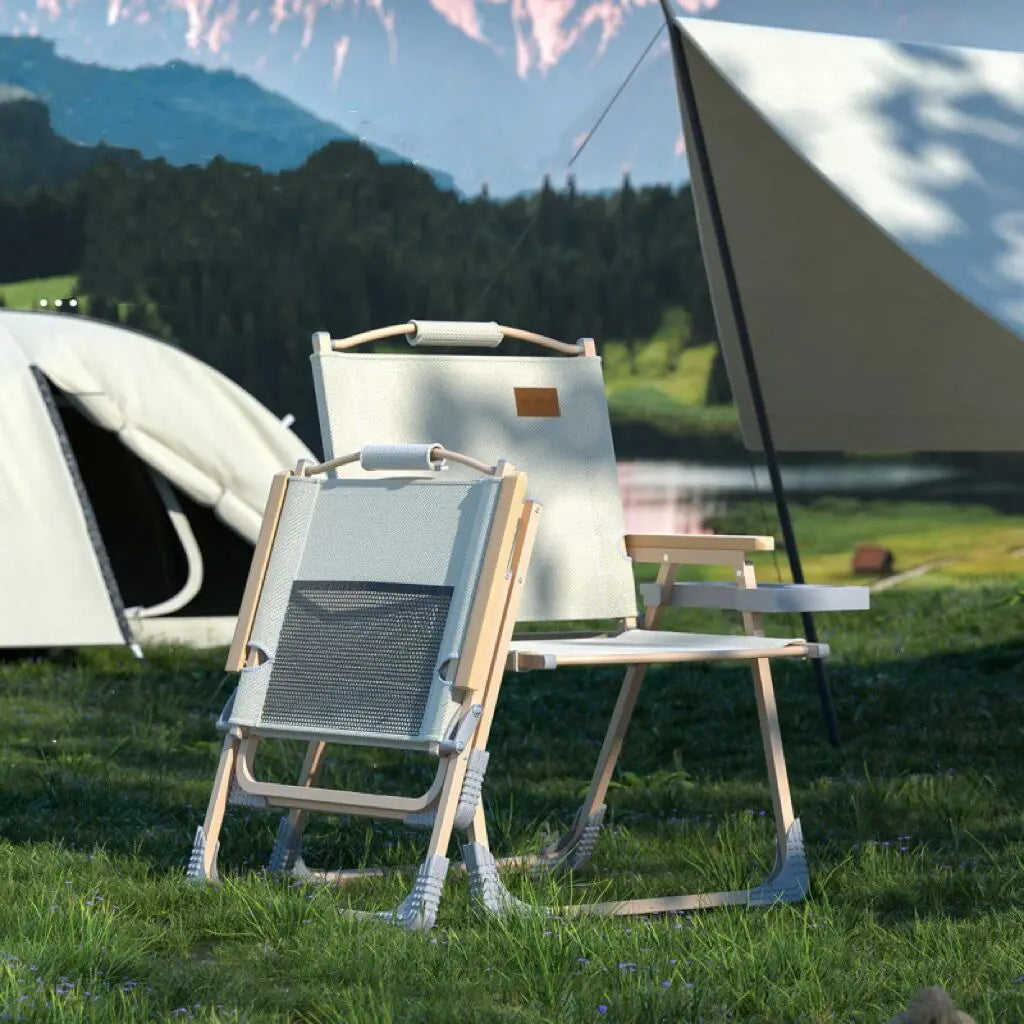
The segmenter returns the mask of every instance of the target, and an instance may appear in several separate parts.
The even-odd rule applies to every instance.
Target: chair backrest
[[[600,361],[594,354],[522,356],[495,355],[369,354],[332,348],[328,335],[314,335],[313,370],[325,455],[392,438],[426,438],[455,450],[499,451],[528,474],[531,494],[544,506],[544,521],[538,533],[518,620],[522,621],[559,621],[627,618],[637,613],[635,585],[623,541],[625,529]]]
[[[444,738],[460,707],[454,690],[470,624],[487,581],[480,582],[486,553],[496,541],[495,530],[509,530],[514,507],[499,497],[512,483],[509,477],[433,478],[342,479],[289,476],[277,521],[269,526],[271,541],[246,647],[267,659],[243,669],[228,723],[272,734],[424,749]]]

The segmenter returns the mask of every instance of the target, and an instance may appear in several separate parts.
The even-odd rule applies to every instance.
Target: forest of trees
[[[273,174],[217,159],[205,167],[173,168],[162,161],[106,162],[88,169],[75,183],[0,200],[0,237],[14,241],[0,248],[0,281],[77,271],[81,289],[92,298],[91,314],[116,319],[119,301],[132,304],[131,324],[172,342],[231,376],[277,413],[293,412],[301,435],[316,440],[308,364],[311,332],[326,329],[336,336],[409,319],[489,319],[569,339],[585,335],[634,343],[651,337],[668,306],[683,306],[692,314],[693,341],[713,338],[713,323],[689,189],[623,187],[609,195],[578,195],[571,183],[512,200],[465,199],[438,189],[426,173],[410,165],[382,165],[359,143],[331,143],[296,170]]]

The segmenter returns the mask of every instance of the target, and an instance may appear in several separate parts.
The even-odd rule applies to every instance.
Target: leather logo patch
[[[557,388],[541,388],[515,387],[514,391],[517,415],[521,417],[560,417],[560,409]]]

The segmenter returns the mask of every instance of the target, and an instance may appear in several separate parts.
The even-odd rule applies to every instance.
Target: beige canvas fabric
[[[108,593],[88,535],[86,522],[42,397],[31,376],[24,354],[10,339],[0,319],[0,647],[44,647],[56,644],[122,643],[124,639],[109,600]]]
[[[1020,382],[1024,377],[1024,54],[913,45],[692,19],[677,20],[710,164],[711,183],[703,178],[691,124],[686,127],[695,199],[720,335],[747,445],[758,449],[760,441],[708,204],[709,183],[717,194],[775,444],[779,449],[853,451],[1018,449],[1024,429]]]
[[[254,543],[272,474],[311,456],[300,440],[252,397],[211,368],[172,347],[131,331],[75,316],[0,310],[0,647],[120,643],[122,639],[79,501],[31,367],[37,367],[57,390],[190,497],[211,508],[232,530]]]
[[[504,458],[523,468],[530,480],[530,493],[544,507],[544,524],[538,535],[519,616],[520,622],[628,617],[636,614],[636,598],[630,562],[621,543],[625,530],[600,363],[597,358],[546,356],[371,354],[333,352],[313,355],[313,369],[326,458],[370,444],[431,439],[454,451],[471,451],[489,459]],[[516,389],[553,389],[558,395],[558,415],[524,416],[517,411]],[[448,473],[473,476],[472,472],[453,463]]]
[[[251,395],[207,365],[173,347],[131,331],[79,317],[0,310],[0,324],[29,364],[38,366],[49,379],[99,425],[118,434],[124,444],[197,502],[211,507],[223,521],[254,543],[272,475],[311,455],[307,448]]]

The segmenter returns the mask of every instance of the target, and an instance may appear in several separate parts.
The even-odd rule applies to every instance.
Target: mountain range
[[[146,158],[163,158],[173,165],[206,164],[216,156],[274,171],[297,167],[331,140],[354,141],[355,136],[231,70],[211,70],[180,60],[157,66],[117,70],[79,62],[57,55],[54,42],[37,38],[0,37],[0,105],[18,108],[0,116],[0,132],[16,118],[45,119],[46,114],[38,105],[10,102],[31,98],[48,108],[53,130],[61,139],[69,171],[91,161],[91,156],[75,152],[66,140],[86,146],[107,146],[114,150],[135,150]],[[405,162],[405,158],[384,146],[370,146],[381,163]],[[452,176],[440,171],[429,172],[441,188],[454,189]],[[50,179],[35,184],[57,184]]]
[[[496,197],[537,189],[547,174],[557,186],[565,181],[570,159],[663,20],[655,3],[624,21],[614,43],[599,54],[602,27],[596,23],[581,31],[579,44],[541,72],[536,66],[524,77],[516,63],[517,39],[506,18],[487,16],[487,44],[466,35],[432,4],[411,1],[396,9],[390,32],[367,4],[323,5],[315,32],[306,40],[302,21],[290,17],[268,33],[265,5],[253,4],[264,25],[248,17],[215,52],[207,41],[192,49],[174,37],[181,8],[145,20],[111,21],[106,2],[51,0],[61,17],[38,25],[39,35],[0,40],[0,80],[27,88],[50,106],[55,131],[72,140],[128,147],[175,162],[204,161],[214,152],[271,169],[296,163],[330,138],[359,138],[389,160],[400,154],[471,195],[486,187]],[[635,184],[686,182],[686,163],[675,148],[681,130],[665,34],[572,168],[579,189],[614,189],[628,170]],[[21,31],[11,10],[29,5],[0,3],[0,31]],[[535,65],[545,59],[534,42],[529,43]]]
[[[270,103],[256,102],[245,84],[258,86],[302,109],[288,114],[290,140],[358,137],[364,142],[449,174],[464,193],[476,194],[485,182],[495,197],[536,189],[546,173],[560,185],[571,163],[579,190],[615,189],[627,169],[634,183],[682,184],[688,177],[670,59],[659,0],[245,0],[26,0],[0,0],[0,33],[53,39],[62,58],[146,74],[144,79],[107,79],[125,92],[105,118],[86,141],[106,140],[156,154],[147,139],[189,151],[191,139],[166,139],[161,119],[170,108],[177,120],[187,99],[200,138],[188,159],[246,140],[264,163],[282,159],[288,140],[263,146],[254,138],[284,112]],[[673,0],[677,11],[693,16],[954,45],[1024,49],[1024,5],[1018,0],[863,0]],[[230,89],[225,79],[205,88],[191,81],[201,69],[247,76]],[[51,102],[55,128],[69,138],[84,138],[68,120],[59,102]],[[143,117],[132,110],[132,89],[159,93]],[[602,120],[603,114],[644,52],[646,56]],[[124,115],[134,131],[122,133],[114,120]],[[89,96],[74,96],[75,109],[85,106]],[[212,124],[200,125],[209,105]]]
[[[0,194],[8,196],[21,194],[33,188],[54,189],[75,181],[91,167],[105,161],[115,161],[125,164],[139,164],[142,158],[137,151],[105,145],[91,146],[71,142],[53,132],[48,108],[29,94],[0,86]]]

